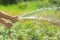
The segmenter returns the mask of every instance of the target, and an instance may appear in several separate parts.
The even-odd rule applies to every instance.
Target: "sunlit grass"
[[[33,10],[35,10],[42,7],[47,7],[51,5],[51,4],[47,2],[46,4],[44,1],[35,1],[33,2],[23,2],[19,3],[16,5],[12,4],[12,5],[3,6],[5,5],[0,5],[0,10],[7,12],[8,14],[15,15],[21,15],[27,12],[29,12]]]

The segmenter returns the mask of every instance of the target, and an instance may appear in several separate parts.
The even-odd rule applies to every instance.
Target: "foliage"
[[[7,28],[5,28],[5,26],[3,24],[0,23],[0,40],[60,40],[60,26],[57,25],[49,22],[47,21],[44,21],[44,20],[23,20],[23,19],[20,19],[17,23],[14,24],[11,29],[7,29]],[[20,15],[23,15],[24,13],[32,11],[31,11],[40,8],[48,7],[52,5],[49,2],[46,3],[45,1],[42,1],[43,2],[39,1],[39,2],[36,1],[36,2],[23,2],[23,3],[20,3],[18,5],[8,5],[8,6],[3,6],[3,5],[0,5],[0,10],[2,10],[8,13],[8,14],[11,14],[11,15],[17,15],[20,16]],[[57,10],[45,10],[43,12],[38,12],[38,14],[35,14],[39,16],[43,16],[43,17],[52,17],[52,18],[60,19],[60,11]],[[48,5],[48,6],[45,6]],[[37,5],[38,4],[38,6]],[[48,3],[48,4],[47,4]],[[29,4],[29,5],[28,5]],[[40,6],[41,6],[41,7]],[[56,13],[57,12],[57,13]]]
[[[55,4],[58,6],[59,5],[60,7],[59,3],[60,5],[60,0],[49,0],[50,3]]]
[[[1,4],[5,5],[12,4],[17,4],[18,2],[18,0],[1,0],[0,3]]]

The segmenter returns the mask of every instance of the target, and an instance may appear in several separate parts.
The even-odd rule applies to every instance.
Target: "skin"
[[[10,28],[12,25],[12,23],[11,22],[7,22],[5,19],[1,18],[0,17],[0,22],[6,26],[6,27]]]
[[[6,13],[2,11],[0,11],[0,22],[5,25],[5,26],[10,28],[12,25],[12,23],[14,23],[18,21],[18,17],[17,16],[13,16],[9,15]],[[12,22],[8,22],[4,19],[8,19]]]

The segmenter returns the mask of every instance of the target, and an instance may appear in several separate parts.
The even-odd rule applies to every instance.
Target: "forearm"
[[[7,19],[11,19],[12,16],[7,14],[2,11],[0,11],[0,17],[3,18]]]
[[[7,22],[5,19],[1,18],[0,17],[0,21],[3,25],[4,23],[4,27],[5,25],[8,29],[9,28],[13,25],[12,24],[11,22]]]
[[[0,21],[3,25],[4,24],[6,23],[5,19],[1,18],[0,17]]]

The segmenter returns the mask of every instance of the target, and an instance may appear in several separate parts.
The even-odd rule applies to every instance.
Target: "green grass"
[[[8,29],[3,24],[0,24],[0,40],[60,40],[60,26],[53,24],[53,23],[50,23],[48,21],[43,21],[42,19],[40,22],[39,20],[23,20],[23,19],[20,20],[18,22],[14,24],[11,29]],[[5,12],[7,12],[8,14],[11,14],[11,15],[18,15],[18,16],[24,14],[25,12],[28,12],[37,9],[37,3],[42,3],[42,2],[37,2],[37,3],[36,2],[27,2],[27,4],[25,2],[17,5],[8,5],[8,6],[3,6],[3,5],[0,5],[0,10],[6,11]],[[47,10],[47,11],[39,12],[40,14],[35,14],[39,16],[43,16],[43,17],[52,17],[52,18],[60,19],[60,15],[59,14],[60,14],[60,11],[56,11],[56,10],[50,10],[50,11]],[[42,6],[42,4],[39,4],[38,9],[40,7],[40,5]],[[43,5],[44,8],[45,6]],[[43,3],[44,5],[45,3]],[[30,4],[29,6],[28,4]],[[45,14],[45,12],[47,13]],[[36,3],[36,4],[35,3]],[[46,4],[47,4],[47,3]],[[56,13],[57,12],[57,13]]]
[[[12,5],[3,6],[5,5],[0,5],[0,10],[2,10],[8,13],[8,14],[15,15],[21,15],[27,12],[29,12],[36,9],[43,7],[47,7],[51,5],[51,4],[47,2],[47,3],[43,1],[37,1],[33,2],[22,2],[16,5],[12,4]]]

